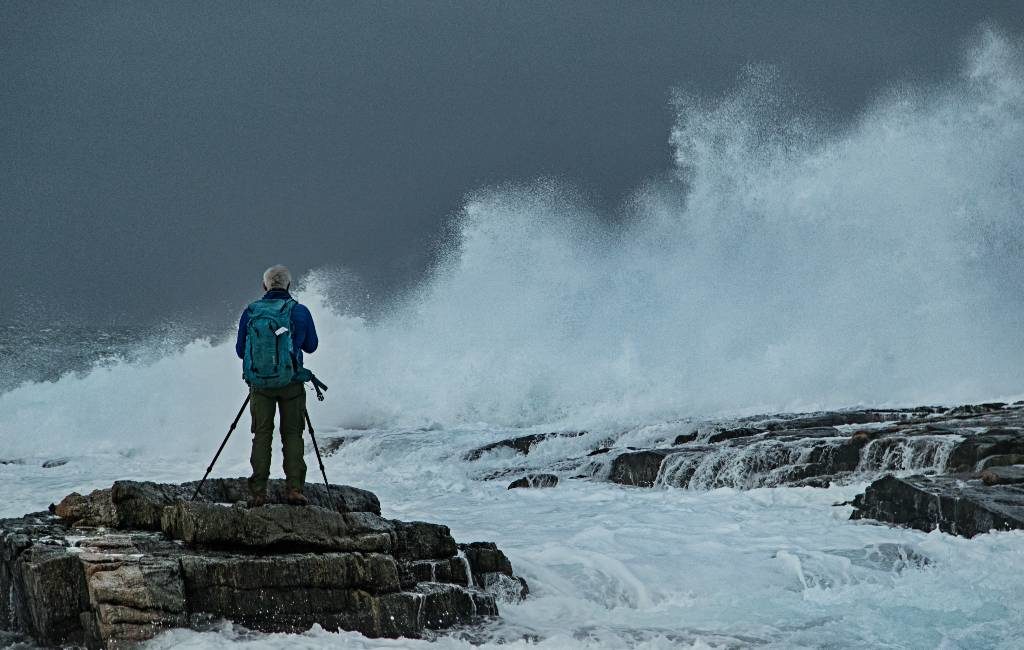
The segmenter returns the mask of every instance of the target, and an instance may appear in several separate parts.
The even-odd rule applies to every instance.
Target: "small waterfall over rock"
[[[1006,464],[1020,461],[1017,426],[1024,426],[1024,404],[991,403],[947,410],[927,407],[889,411],[842,411],[767,419],[748,418],[744,420],[700,425],[694,431],[675,436],[671,447],[631,448],[603,462],[606,473],[598,472],[593,461],[584,467],[584,476],[602,476],[615,483],[645,487],[678,487],[701,490],[729,487],[740,489],[787,486],[825,487],[833,483],[874,480],[886,475],[936,474],[984,469],[980,464],[982,457],[993,457],[985,463]]]
[[[866,478],[876,478],[885,473],[916,473],[939,472],[945,470],[950,456],[956,444],[965,440],[961,435],[924,435],[904,438],[891,437],[872,440],[866,445],[861,454],[861,460],[856,469],[857,474]]]

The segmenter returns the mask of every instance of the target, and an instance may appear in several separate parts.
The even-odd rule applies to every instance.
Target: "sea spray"
[[[639,190],[628,222],[609,227],[570,192],[551,182],[477,192],[462,211],[459,237],[426,286],[382,320],[341,336],[349,364],[342,367],[343,382],[363,410],[375,408],[384,421],[411,424],[487,422],[500,425],[624,423],[753,408],[766,411],[865,404],[907,404],[974,400],[1018,392],[1024,349],[1014,341],[1024,318],[1018,287],[1024,279],[1021,195],[1024,141],[1021,54],[1015,46],[989,32],[971,54],[962,75],[939,88],[894,90],[841,132],[821,131],[799,116],[766,114],[783,106],[770,74],[748,74],[736,91],[722,98],[679,103],[679,120],[672,134],[680,182]]]
[[[638,189],[625,220],[611,225],[557,181],[480,190],[468,198],[449,249],[425,284],[371,320],[331,308],[329,275],[313,273],[297,296],[312,308],[323,343],[306,361],[332,388],[316,417],[328,427],[558,426],[610,428],[687,416],[853,406],[982,400],[1018,392],[1024,349],[1015,340],[1024,323],[1022,215],[1024,78],[1020,47],[989,31],[966,57],[963,73],[940,87],[894,89],[843,130],[827,129],[802,116],[763,68],[742,75],[736,90],[719,98],[677,96],[678,119],[670,137],[676,151],[676,180]],[[0,395],[0,438],[5,452],[19,457],[49,450],[154,449],[200,455],[245,395],[229,338],[194,343],[156,360],[110,363],[85,375],[23,386]]]

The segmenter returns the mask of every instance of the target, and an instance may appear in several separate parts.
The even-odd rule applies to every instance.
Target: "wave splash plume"
[[[803,116],[769,69],[751,68],[731,93],[716,99],[677,94],[674,178],[638,189],[623,219],[610,226],[571,191],[553,181],[479,191],[468,200],[459,218],[457,237],[426,284],[373,321],[331,310],[329,274],[311,274],[299,296],[315,313],[324,346],[307,361],[333,388],[320,417],[343,427],[514,425],[567,422],[580,426],[730,412],[982,400],[1018,392],[1024,350],[1017,339],[1024,323],[1022,215],[1024,211],[1024,58],[1018,45],[989,31],[966,56],[962,73],[941,87],[893,89],[840,133]],[[89,373],[16,388],[0,395],[0,436],[9,454],[26,454],[49,445],[122,445],[125,439],[160,447],[189,429],[221,430],[227,402],[242,401],[231,342],[195,342],[154,362],[109,362]]]
[[[837,135],[796,112],[769,70],[750,69],[734,92],[720,99],[677,96],[678,118],[670,138],[676,150],[676,181],[638,189],[625,224],[608,227],[569,192],[552,183],[479,192],[461,214],[459,238],[427,286],[378,325],[351,330],[339,349],[345,394],[356,394],[369,419],[524,424],[565,419],[573,422],[711,413],[732,409],[778,409],[982,399],[1018,390],[1024,350],[1016,340],[1023,324],[1024,236],[1024,60],[1018,47],[989,32],[969,54],[962,75],[940,88],[901,88],[880,99],[852,126]]]

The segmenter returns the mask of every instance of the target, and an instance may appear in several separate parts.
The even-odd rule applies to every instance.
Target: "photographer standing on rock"
[[[303,438],[306,403],[305,389],[299,375],[303,368],[302,352],[312,353],[318,348],[318,339],[310,310],[293,299],[289,292],[292,277],[285,266],[277,265],[264,271],[262,283],[265,296],[251,303],[241,314],[236,343],[236,353],[243,361],[243,378],[250,387],[250,410],[252,421],[253,445],[250,459],[253,473],[249,479],[250,507],[257,507],[266,503],[266,493],[270,470],[275,411],[280,411],[280,428],[288,503],[294,505],[308,505],[308,499],[302,494],[306,473]]]

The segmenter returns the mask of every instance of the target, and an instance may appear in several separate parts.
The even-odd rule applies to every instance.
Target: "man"
[[[250,459],[253,473],[249,480],[250,506],[257,507],[266,503],[266,491],[270,470],[275,411],[280,411],[280,429],[287,489],[287,502],[293,505],[308,505],[308,500],[302,493],[306,472],[303,438],[306,405],[304,384],[296,379],[296,375],[302,368],[302,352],[312,353],[318,348],[318,340],[310,310],[292,298],[289,292],[292,277],[286,267],[277,264],[263,273],[263,298],[252,303],[244,310],[240,318],[236,343],[236,353],[243,361],[243,377],[250,387],[250,409],[252,420],[253,445]]]

